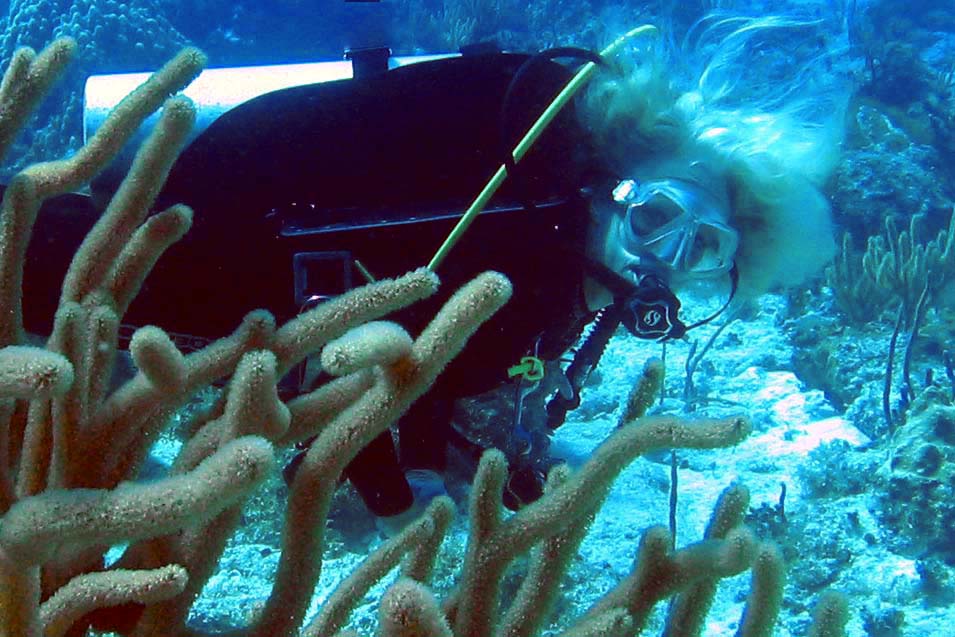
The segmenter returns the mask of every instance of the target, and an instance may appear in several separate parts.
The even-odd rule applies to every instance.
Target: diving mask
[[[666,270],[668,275],[685,276],[689,278],[705,278],[729,272],[734,262],[734,257],[739,241],[738,233],[726,223],[729,213],[727,202],[693,182],[674,178],[640,182],[630,179],[619,182],[613,191],[613,201],[625,207],[624,221],[620,226],[620,241],[625,251],[637,257],[642,267]]]

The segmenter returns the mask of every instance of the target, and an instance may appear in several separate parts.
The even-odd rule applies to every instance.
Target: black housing
[[[231,332],[248,311],[266,307],[282,322],[296,315],[309,296],[332,296],[364,282],[352,261],[357,258],[377,278],[392,277],[425,265],[509,151],[568,80],[571,72],[558,63],[539,64],[513,88],[506,113],[502,116],[503,99],[514,75],[528,56],[501,53],[473,55],[415,64],[356,79],[290,88],[258,97],[226,113],[188,146],[177,161],[157,203],[157,210],[182,202],[195,209],[193,229],[161,258],[122,322],[136,326],[152,324],[180,334],[213,339]],[[438,295],[394,316],[415,334],[454,290],[481,271],[497,270],[512,278],[513,300],[481,330],[447,373],[463,395],[491,387],[548,325],[568,320],[580,302],[581,267],[566,252],[583,250],[589,206],[580,191],[593,154],[570,106],[555,120],[438,270],[443,286]],[[28,330],[48,334],[67,264],[98,214],[89,198],[71,195],[49,201],[41,211],[27,256],[24,309]],[[560,353],[568,342],[541,343],[543,355]]]

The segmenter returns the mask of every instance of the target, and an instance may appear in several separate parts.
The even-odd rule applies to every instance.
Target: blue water
[[[755,254],[766,244],[797,252],[751,300],[666,347],[619,330],[582,391],[582,403],[550,440],[549,456],[578,468],[617,426],[625,398],[647,359],[664,356],[667,382],[651,413],[690,418],[747,415],[754,427],[749,439],[729,450],[678,452],[678,496],[671,512],[671,457],[664,452],[634,461],[617,478],[568,572],[544,634],[557,634],[629,573],[643,531],[676,520],[676,548],[701,540],[715,499],[730,484],[743,483],[752,491],[746,522],[760,540],[777,542],[787,565],[788,579],[774,636],[805,635],[812,607],[823,590],[839,590],[849,598],[851,637],[925,637],[955,634],[955,353],[955,223],[955,6],[950,2],[759,0],[744,2],[655,2],[475,0],[313,1],[22,0],[0,3],[0,58],[5,66],[18,46],[40,47],[64,34],[77,41],[76,59],[8,152],[0,174],[5,181],[26,165],[71,154],[84,143],[82,86],[89,75],[153,71],[184,46],[198,46],[208,55],[210,68],[340,61],[348,50],[388,46],[394,55],[454,54],[466,45],[493,42],[510,51],[533,52],[560,45],[597,50],[628,29],[647,22],[660,28],[656,41],[679,109],[691,109],[705,59],[725,49],[701,36],[712,24],[745,16],[781,15],[799,26],[768,30],[734,51],[734,63],[705,87],[710,96],[727,89],[719,107],[752,118],[747,104],[771,105],[775,116],[804,118],[814,126],[834,126],[837,150],[815,193],[830,211],[825,223],[812,221],[810,200],[792,203],[793,217],[742,243]],[[251,498],[218,566],[188,616],[191,627],[218,632],[247,624],[268,597],[281,551],[281,526],[289,491],[276,471]],[[312,602],[311,617],[341,579],[385,539],[355,493],[343,485],[328,520],[324,570]],[[469,477],[464,467],[445,478],[459,511],[440,555],[432,587],[441,600],[454,588],[465,550]],[[723,581],[701,634],[734,635],[750,585],[749,572]],[[728,278],[715,296],[690,286],[681,300],[688,322],[710,316],[727,300]],[[183,432],[170,426],[151,453],[148,480],[164,475],[182,444]],[[351,623],[363,634],[373,634],[380,594],[394,573],[356,606]],[[771,156],[781,125],[753,136]],[[666,603],[661,603],[644,634],[661,634]],[[515,575],[505,580],[505,600],[515,595]],[[793,168],[774,155],[771,171]],[[630,147],[597,149],[615,158]],[[613,130],[610,140],[627,138],[626,131]]]

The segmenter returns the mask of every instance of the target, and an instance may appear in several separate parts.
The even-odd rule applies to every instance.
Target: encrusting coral
[[[440,605],[426,584],[454,506],[447,497],[436,498],[423,516],[373,553],[337,589],[305,628],[306,611],[321,572],[325,517],[344,467],[363,446],[396,420],[431,383],[479,325],[509,299],[510,285],[503,275],[484,272],[456,293],[417,339],[379,318],[435,292],[438,277],[424,269],[352,290],[278,327],[266,311],[251,312],[233,333],[190,355],[180,353],[163,329],[140,328],[128,346],[139,373],[112,393],[106,383],[116,355],[119,320],[162,252],[188,230],[194,212],[180,205],[151,215],[153,202],[192,125],[195,111],[187,99],[171,96],[195,78],[206,60],[197,50],[185,50],[122,102],[86,146],[70,159],[31,166],[16,176],[6,190],[0,212],[0,586],[0,637],[31,637],[82,634],[87,626],[128,635],[190,635],[186,616],[239,522],[243,500],[274,467],[274,449],[317,435],[290,488],[281,558],[271,596],[243,635],[341,635],[350,611],[372,586],[403,561],[401,576],[381,599],[379,635],[474,636],[538,634],[546,620],[563,573],[615,477],[635,456],[664,447],[717,448],[737,444],[750,430],[745,418],[689,421],[667,417],[643,418],[641,405],[630,405],[636,419],[622,425],[576,473],[561,466],[550,474],[544,498],[508,517],[499,506],[507,462],[493,450],[482,458],[471,497],[469,543],[457,590]],[[669,635],[698,634],[718,580],[755,565],[753,589],[740,635],[769,635],[778,609],[783,567],[777,550],[758,543],[740,523],[747,506],[747,490],[735,485],[723,493],[703,542],[673,552],[666,529],[651,529],[643,537],[633,572],[565,633],[569,636],[639,634],[656,601],[677,595],[667,621]],[[65,278],[53,329],[45,348],[25,346],[21,313],[23,261],[33,222],[44,199],[78,188],[102,170],[147,116],[162,106],[162,115],[119,190],[77,252]],[[73,43],[63,38],[40,53],[18,51],[0,87],[0,141],[6,145],[72,55]],[[223,378],[230,378],[219,402],[200,417],[168,476],[145,483],[134,481],[152,442],[167,420],[197,390]],[[284,404],[275,392],[278,380],[303,358],[320,352],[323,367],[338,378]],[[524,553],[532,555],[529,570],[512,604],[501,611],[500,584],[507,566]],[[842,600],[835,597],[820,613],[832,619],[819,635],[839,635]],[[118,562],[105,566],[104,551],[122,542],[130,545]]]

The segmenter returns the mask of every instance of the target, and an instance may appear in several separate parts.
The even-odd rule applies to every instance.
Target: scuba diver
[[[352,78],[273,91],[228,110],[193,140],[177,159],[156,208],[184,202],[195,210],[193,229],[161,258],[122,321],[133,326],[155,324],[172,333],[183,350],[229,332],[253,309],[268,308],[281,323],[313,304],[375,278],[396,276],[425,264],[502,162],[509,176],[437,270],[443,282],[438,294],[390,317],[416,334],[455,289],[483,270],[501,271],[513,282],[513,299],[480,329],[434,384],[389,431],[378,437],[355,458],[345,472],[370,510],[382,520],[402,520],[419,505],[424,491],[446,470],[449,446],[475,456],[488,444],[482,430],[504,447],[512,464],[504,504],[515,509],[539,497],[549,459],[548,436],[580,402],[581,388],[617,327],[650,341],[672,340],[721,313],[721,309],[687,326],[677,291],[720,296],[722,307],[777,285],[797,283],[816,271],[835,251],[828,206],[819,189],[833,165],[840,132],[835,115],[823,125],[797,116],[797,110],[766,109],[758,103],[728,109],[702,82],[693,90],[680,89],[656,42],[646,41],[597,77],[582,98],[562,109],[518,165],[510,160],[510,150],[573,77],[572,69],[551,55],[529,56],[478,46],[454,56],[389,68],[387,55],[363,59]],[[87,199],[69,196],[50,202],[39,215],[25,270],[25,321],[29,331],[48,334],[63,271],[97,213]],[[303,372],[292,379],[302,391],[324,380],[323,375]],[[707,68],[710,82],[732,68]],[[290,481],[301,454],[284,471]],[[565,366],[561,360],[579,342]]]

